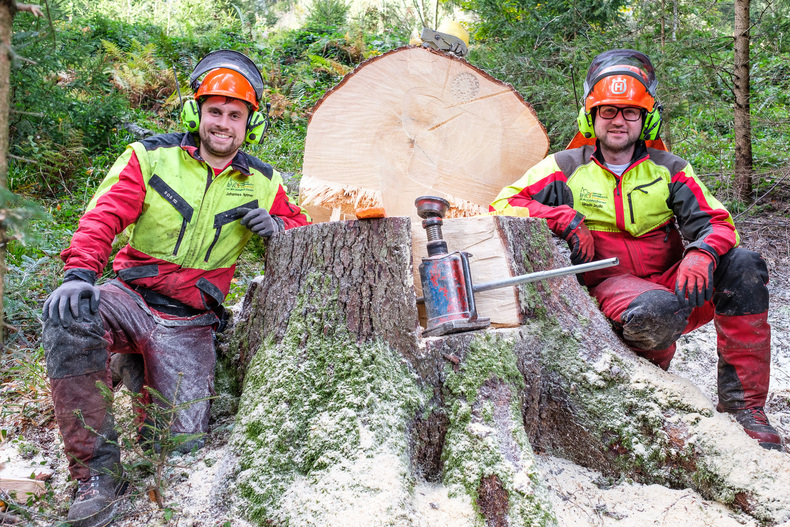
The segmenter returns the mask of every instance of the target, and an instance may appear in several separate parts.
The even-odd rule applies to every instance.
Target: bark
[[[735,100],[734,111],[735,157],[735,181],[736,197],[744,203],[751,198],[752,190],[752,152],[750,106],[750,17],[750,0],[735,0],[734,42],[734,71],[733,75]]]
[[[15,10],[15,3],[11,0],[0,0],[0,194],[7,191],[8,156],[9,144],[9,118],[10,96],[10,60],[12,27]],[[6,251],[7,235],[4,218],[0,217],[0,350],[4,341],[5,328],[4,307],[3,299],[4,295],[4,280],[6,269]],[[0,216],[5,214],[0,205]]]
[[[249,291],[224,352],[226,362],[232,355],[246,373],[232,444],[239,458],[227,495],[250,520],[260,525],[342,525],[555,525],[545,486],[534,466],[534,452],[555,454],[611,476],[681,488],[689,487],[769,523],[790,519],[790,463],[783,455],[761,449],[727,416],[716,413],[710,401],[691,384],[638,358],[621,343],[582,286],[572,276],[519,286],[516,293],[523,324],[515,328],[491,329],[423,339],[417,321],[408,217],[317,224],[274,236],[267,249],[266,274]],[[566,256],[557,249],[543,219],[495,217],[512,275],[569,265]]]

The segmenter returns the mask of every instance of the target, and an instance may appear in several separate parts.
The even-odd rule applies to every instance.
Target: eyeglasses
[[[620,108],[613,106],[599,106],[597,116],[606,120],[612,120],[616,117],[618,113],[622,113],[623,118],[627,121],[631,121],[631,122],[639,120],[642,116],[642,109],[637,107],[630,107]]]

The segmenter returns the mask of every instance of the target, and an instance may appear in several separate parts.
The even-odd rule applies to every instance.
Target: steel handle
[[[604,260],[597,261],[550,270],[531,273],[506,279],[478,284],[473,284],[473,291],[476,293],[500,288],[538,281],[551,278],[596,270],[619,265],[619,259],[615,257]]]

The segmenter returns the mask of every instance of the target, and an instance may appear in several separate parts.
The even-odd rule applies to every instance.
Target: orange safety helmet
[[[225,96],[241,100],[246,102],[252,106],[253,110],[257,110],[259,106],[258,99],[256,93],[251,84],[244,75],[234,70],[225,68],[218,68],[208,72],[205,77],[201,82],[195,94],[195,99],[199,100],[204,97],[211,96]]]
[[[577,117],[579,132],[568,147],[584,144],[591,144],[595,138],[593,110],[597,106],[617,104],[644,108],[642,131],[639,138],[646,141],[658,141],[661,127],[661,105],[656,102],[656,92],[657,82],[652,64],[646,54],[630,49],[616,49],[599,54],[591,64],[584,82],[584,93],[583,104]]]
[[[590,66],[584,84],[584,111],[589,114],[596,106],[615,104],[622,104],[640,107],[649,112],[654,111],[657,82],[654,69],[648,57],[643,53],[629,49],[616,49],[602,53],[595,58]]]

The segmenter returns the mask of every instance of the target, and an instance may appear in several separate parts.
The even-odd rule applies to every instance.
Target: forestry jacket
[[[511,207],[526,207],[532,217],[546,218],[550,230],[564,239],[583,220],[595,239],[595,260],[618,257],[620,266],[584,274],[585,283],[592,287],[608,276],[627,273],[648,279],[666,271],[682,258],[684,250],[682,241],[674,225],[675,219],[688,244],[687,248],[698,248],[712,255],[718,265],[720,257],[739,243],[739,237],[729,213],[696,176],[689,162],[667,152],[646,147],[643,141],[639,141],[630,164],[620,178],[607,169],[596,144],[559,152],[549,156],[533,167],[518,181],[502,190],[491,206],[491,210],[504,211]]]
[[[288,200],[280,174],[256,158],[239,151],[230,164],[217,174],[200,156],[192,134],[175,133],[160,135],[129,145],[110,170],[89,204],[69,247],[61,255],[67,269],[88,269],[100,276],[108,261],[115,236],[131,225],[132,231],[127,245],[114,258],[113,269],[123,281],[133,286],[140,286],[179,301],[191,307],[204,310],[218,306],[228,293],[238,257],[253,234],[238,221],[247,211],[260,207],[267,209],[285,229],[305,225],[310,221],[305,212]]]

